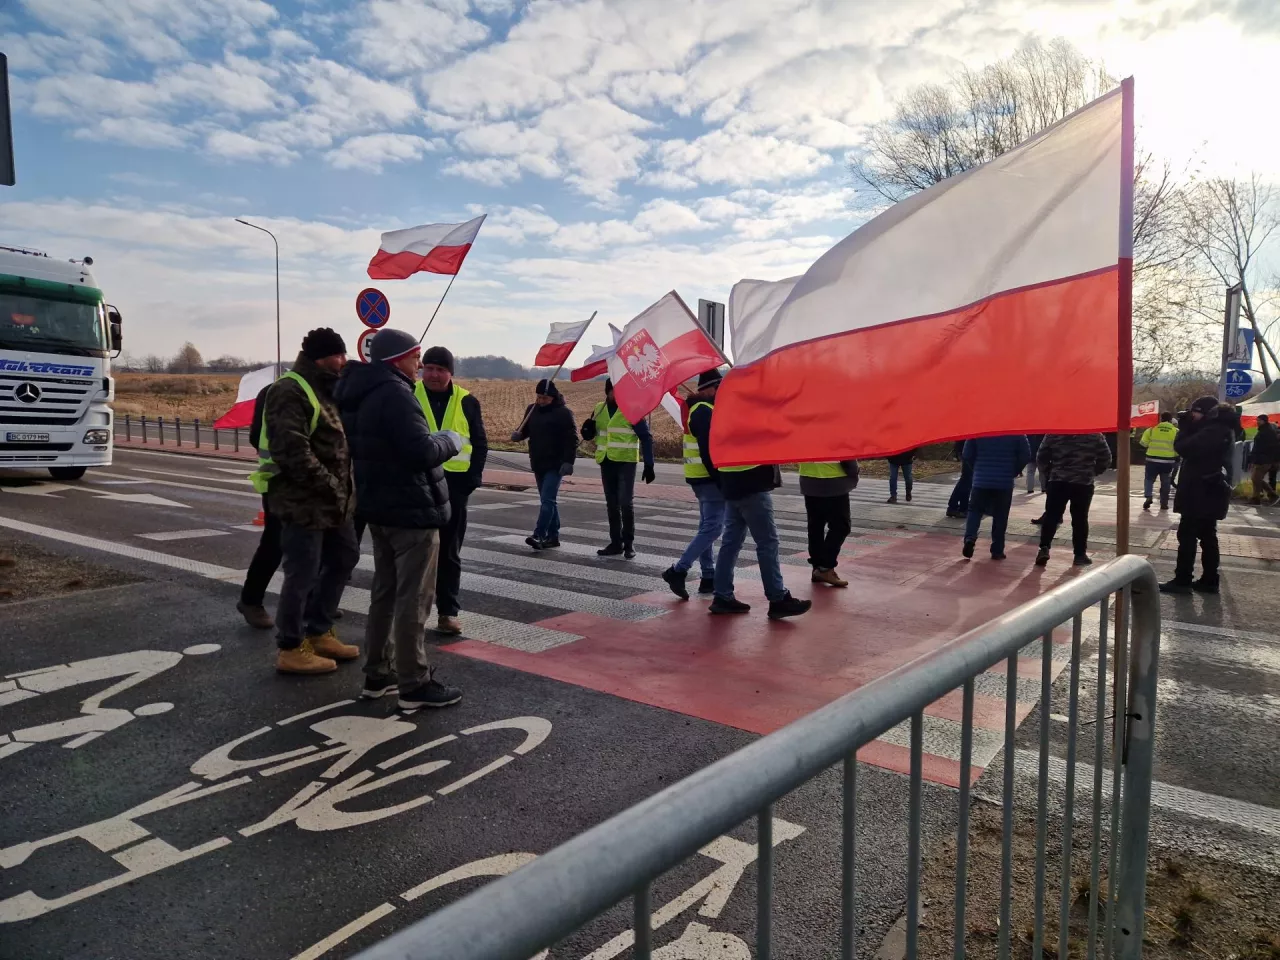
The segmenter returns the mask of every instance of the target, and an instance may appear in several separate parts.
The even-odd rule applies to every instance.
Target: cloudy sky
[[[206,354],[269,359],[274,348],[271,240],[232,221],[249,217],[280,237],[285,354],[309,326],[333,325],[355,342],[354,299],[383,229],[490,215],[430,337],[462,354],[501,353],[528,364],[550,321],[581,319],[594,310],[620,326],[667,290],[722,301],[740,277],[775,279],[798,273],[868,216],[846,164],[902,91],[1005,56],[1030,38],[1066,37],[1117,75],[1134,74],[1143,145],[1181,162],[1194,154],[1209,169],[1255,169],[1280,176],[1280,127],[1258,128],[1257,97],[1272,98],[1280,59],[1280,24],[1270,0],[353,0],[0,0],[0,49],[10,60],[19,185],[0,189],[0,242],[40,247],[59,257],[94,256],[98,280],[126,317],[128,352],[169,354],[189,338]],[[421,275],[381,284],[392,301],[393,325],[420,331],[446,279]]]

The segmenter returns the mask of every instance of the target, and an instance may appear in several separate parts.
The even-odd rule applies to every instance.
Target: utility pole
[[[280,306],[279,253],[278,241],[274,234],[269,230],[240,218],[234,218],[237,222],[265,233],[272,238],[275,249],[276,312],[276,374],[278,378],[282,372],[281,339]]]

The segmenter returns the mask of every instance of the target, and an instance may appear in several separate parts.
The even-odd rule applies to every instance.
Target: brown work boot
[[[305,641],[311,644],[316,654],[322,657],[337,661],[350,661],[360,658],[359,646],[342,643],[337,637],[335,629],[331,627],[329,631],[320,635],[307,637]]]
[[[305,639],[299,647],[291,649],[282,649],[278,651],[276,670],[281,673],[305,675],[330,673],[338,668],[334,660],[318,655],[309,639]]]
[[[462,628],[459,621],[456,617],[451,616],[439,615],[436,630],[438,634],[449,636],[458,636],[462,634]]]
[[[835,569],[830,569],[821,571],[815,570],[812,575],[812,582],[817,583],[822,583],[834,587],[844,588],[848,586],[848,581],[840,577]]]
[[[262,605],[249,605],[239,600],[236,605],[237,611],[242,614],[247,624],[257,629],[268,630],[275,626],[274,620]]]

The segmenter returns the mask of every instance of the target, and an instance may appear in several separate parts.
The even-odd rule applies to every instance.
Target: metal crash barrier
[[[1010,957],[1016,709],[1019,653],[1032,642],[1040,647],[1039,765],[1032,957],[1042,955],[1051,884],[1059,887],[1060,930],[1066,930],[1072,898],[1071,861],[1079,726],[1093,726],[1091,874],[1088,957],[1140,960],[1142,947],[1160,621],[1156,575],[1147,560],[1127,555],[1100,566],[688,777],[484,888],[442,909],[360,954],[360,960],[527,960],[630,896],[634,907],[634,957],[651,957],[651,883],[724,833],[757,817],[758,868],[755,957],[771,957],[773,865],[773,803],[835,764],[843,764],[841,948],[846,960],[858,954],[856,751],[900,723],[910,721],[910,779],[907,877],[906,956],[918,955],[924,708],[958,687],[964,689],[960,771],[971,769],[975,677],[1003,661],[1007,668],[1003,769],[1003,817],[999,955]],[[1069,622],[1072,628],[1061,877],[1046,877],[1053,629]],[[965,956],[965,913],[970,797],[969,778],[961,773],[956,853],[954,958]],[[1096,714],[1091,721],[1078,718],[1084,612],[1099,607]],[[1100,899],[1105,795],[1110,793],[1107,881]],[[1114,612],[1119,643],[1109,640],[1108,620]],[[1068,957],[1068,938],[1061,935],[1057,956]],[[1127,708],[1107,711],[1109,701]]]

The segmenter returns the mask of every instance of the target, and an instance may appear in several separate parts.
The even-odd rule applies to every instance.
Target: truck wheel
[[[48,468],[51,476],[54,480],[63,481],[75,481],[80,479],[85,475],[87,467],[81,466],[75,466],[73,467],[52,467]]]

